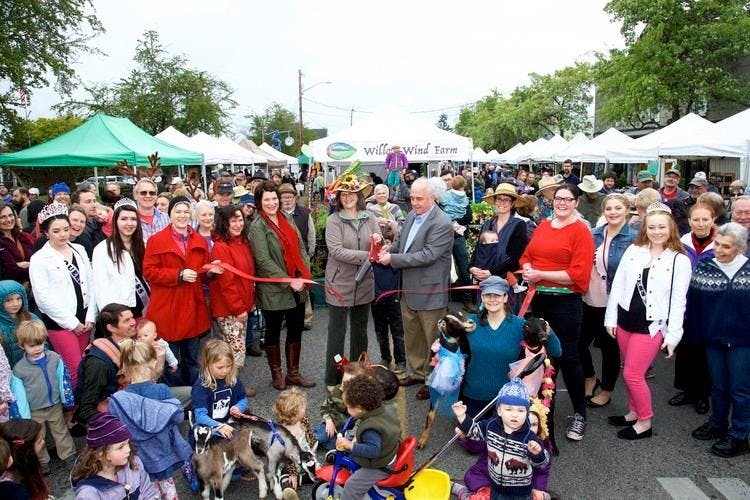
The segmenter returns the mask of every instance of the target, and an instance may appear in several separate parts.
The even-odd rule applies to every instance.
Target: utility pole
[[[300,68],[298,71],[298,88],[299,110],[299,148],[304,144],[303,139],[303,125],[302,102],[303,89],[302,86],[302,72]]]
[[[353,124],[353,117],[354,109],[352,108],[350,112],[350,126],[354,125]]]

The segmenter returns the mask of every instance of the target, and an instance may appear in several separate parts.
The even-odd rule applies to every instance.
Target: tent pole
[[[202,163],[201,167],[201,171],[203,179],[204,194],[205,192],[207,197],[208,195],[208,187],[206,171],[206,168],[205,159]]]
[[[98,168],[96,165],[94,168],[94,175],[96,182],[97,190],[97,194],[99,191],[99,183],[98,172]]]

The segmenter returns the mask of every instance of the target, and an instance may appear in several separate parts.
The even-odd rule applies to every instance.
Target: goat
[[[252,444],[253,436],[252,429],[246,426],[237,426],[231,439],[225,439],[221,437],[212,436],[212,429],[208,426],[199,424],[194,426],[192,431],[195,444],[195,452],[193,456],[194,471],[199,479],[203,500],[209,500],[212,490],[215,500],[223,500],[223,494],[230,482],[237,463],[246,469],[252,471],[258,480],[259,498],[266,498],[268,491],[263,462],[252,452]],[[279,491],[277,498],[282,498]]]
[[[434,368],[427,382],[430,389],[430,408],[427,414],[424,428],[417,445],[418,449],[423,449],[427,442],[432,425],[439,408],[448,413],[452,404],[457,401],[460,387],[465,370],[471,358],[468,336],[476,327],[474,321],[466,318],[462,312],[448,312],[438,323],[438,339],[433,343],[432,350],[435,354],[433,360]]]

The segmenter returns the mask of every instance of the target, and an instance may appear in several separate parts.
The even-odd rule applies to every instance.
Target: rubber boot
[[[301,343],[291,343],[287,342],[285,345],[285,351],[287,367],[286,384],[308,388],[315,387],[316,383],[304,378],[299,371],[299,365],[301,349]]]
[[[265,348],[268,364],[271,371],[272,379],[272,386],[278,390],[286,390],[286,383],[284,379],[281,367],[281,357],[280,346],[276,346],[266,346]]]

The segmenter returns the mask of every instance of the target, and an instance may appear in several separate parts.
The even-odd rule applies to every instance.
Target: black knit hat
[[[178,204],[184,203],[191,207],[191,203],[190,199],[186,196],[178,196],[171,199],[168,205],[168,215],[171,216],[171,213],[174,207]]]

